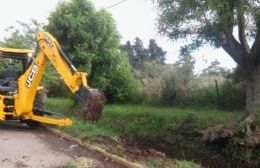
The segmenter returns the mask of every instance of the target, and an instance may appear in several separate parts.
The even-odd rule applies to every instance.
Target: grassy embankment
[[[106,105],[101,119],[95,123],[89,123],[79,120],[80,116],[80,109],[77,107],[73,107],[73,101],[69,99],[59,98],[48,98],[45,102],[47,109],[62,113],[70,117],[73,121],[73,126],[61,128],[63,130],[83,139],[86,139],[101,135],[113,137],[125,136],[126,135],[130,137],[147,137],[150,139],[154,139],[157,137],[167,137],[174,133],[180,124],[188,123],[192,123],[196,124],[196,129],[199,131],[209,126],[213,126],[217,124],[225,123],[241,114],[237,112],[227,112],[214,109],[190,108],[177,108],[155,107],[136,105]]]
[[[127,137],[131,139],[137,139],[151,142],[157,144],[158,139],[174,143],[174,145],[179,145],[175,142],[181,143],[181,145],[185,144],[185,148],[198,152],[193,154],[195,155],[205,152],[204,144],[201,140],[201,135],[198,133],[205,128],[219,124],[226,123],[233,119],[238,117],[241,113],[237,112],[227,112],[214,109],[200,108],[180,108],[158,107],[153,107],[137,105],[106,105],[101,119],[95,123],[88,123],[80,120],[80,108],[73,106],[73,101],[69,99],[59,98],[48,98],[46,102],[47,109],[65,114],[73,120],[73,127],[61,127],[62,130],[72,135],[80,138],[84,140],[90,140],[100,136],[107,136],[116,139],[123,137]],[[151,167],[160,167],[168,163],[159,159],[152,159],[154,160],[144,163]],[[179,167],[194,167],[194,163],[183,161],[178,161],[173,164],[175,165],[179,165]],[[192,166],[185,166],[190,165]]]

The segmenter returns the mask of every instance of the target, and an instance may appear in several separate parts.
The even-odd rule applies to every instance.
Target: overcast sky
[[[165,50],[167,51],[167,63],[173,63],[177,59],[179,52],[179,47],[184,44],[177,42],[173,42],[166,38],[158,34],[156,19],[158,15],[154,6],[151,2],[151,0],[126,0],[126,1],[116,6],[107,9],[112,15],[116,23],[118,31],[120,32],[122,38],[121,41],[123,43],[128,40],[133,41],[137,36],[143,40],[146,47],[150,38],[156,39],[157,43]],[[0,18],[1,22],[0,27],[0,40],[5,36],[4,29],[10,26],[15,26],[17,20],[29,23],[31,17],[41,22],[47,23],[47,18],[50,12],[54,10],[58,4],[59,0],[46,0],[42,1],[30,0],[10,0],[1,2]],[[221,66],[228,68],[232,68],[235,67],[235,63],[231,60],[224,51],[220,49],[216,49],[209,47],[205,47],[201,49],[193,54],[196,60],[196,64],[195,71],[199,72],[210,64],[213,60],[217,59],[221,62]],[[120,1],[121,0],[92,0],[96,8],[97,9],[106,8]]]

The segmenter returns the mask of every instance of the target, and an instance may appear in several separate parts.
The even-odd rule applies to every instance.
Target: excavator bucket
[[[84,86],[81,86],[80,88],[75,94],[76,99],[79,101],[83,109],[83,119],[87,121],[97,121],[100,117],[101,116],[105,101],[105,97],[104,94],[97,89],[91,89]]]

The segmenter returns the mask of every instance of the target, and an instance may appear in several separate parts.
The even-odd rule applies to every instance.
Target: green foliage
[[[72,107],[73,101],[69,99],[48,98],[45,103],[48,108],[54,111],[59,111],[73,119],[73,125],[70,127],[60,127],[58,128],[72,135],[79,137],[84,140],[90,140],[101,135],[102,136],[108,136],[117,139],[122,136],[125,137],[146,139],[149,142],[154,142],[153,140],[163,139],[169,143],[184,150],[188,148],[188,152],[197,155],[214,152],[221,150],[226,150],[225,153],[240,162],[241,160],[245,159],[245,154],[241,152],[236,148],[229,144],[220,149],[220,146],[209,146],[202,142],[200,132],[205,128],[219,124],[224,124],[230,121],[238,118],[242,116],[242,113],[217,110],[213,108],[208,109],[204,108],[176,108],[152,107],[136,105],[106,105],[103,115],[100,120],[94,123],[82,122],[79,108]],[[166,160],[164,157],[163,161],[153,159],[153,160],[146,164],[150,167],[158,167],[167,166],[172,167],[174,164],[178,167],[194,167],[199,166],[187,161],[178,161],[176,165],[172,161]],[[255,156],[259,156],[259,150],[257,149],[253,152],[256,152]],[[154,141],[158,143],[162,141]]]
[[[45,102],[47,108],[53,111],[58,111],[63,114],[71,118],[74,124],[70,127],[61,127],[59,128],[73,135],[81,138],[84,139],[92,138],[99,135],[108,136],[115,136],[114,132],[111,130],[102,127],[96,124],[84,122],[78,118],[81,118],[81,109],[77,108],[75,108],[74,102],[72,99],[58,98],[48,98]]]
[[[193,57],[191,56],[190,52],[187,48],[183,47],[181,47],[180,53],[178,59],[178,60],[175,64],[176,67],[183,73],[188,77],[191,78],[192,75],[193,77],[193,73],[195,61]]]
[[[189,97],[192,91],[193,84],[194,82],[195,76],[193,73],[195,61],[192,57],[187,49],[187,48],[182,47],[180,52],[179,59],[173,66],[175,71],[173,71],[164,76],[162,80],[163,80],[162,94],[160,99],[163,104],[170,105],[182,105],[186,104]]]
[[[243,73],[242,79],[248,84],[248,91],[256,88],[255,84],[258,79],[256,77],[260,73],[256,71],[259,67],[259,58],[260,50],[256,49],[260,44],[260,4],[258,0],[221,0],[223,1],[215,0],[154,0],[156,3],[159,10],[159,32],[173,40],[184,39],[189,39],[193,42],[185,46],[190,50],[194,50],[207,44],[216,47],[222,47],[226,52],[240,67]],[[257,92],[253,91],[249,91],[253,93],[247,94],[247,104],[245,112],[249,115],[253,111],[251,106],[255,105],[258,106],[257,99]],[[249,45],[249,40],[250,42],[253,45]],[[213,64],[213,68],[217,65]]]
[[[219,85],[219,99],[217,98],[217,94],[216,87],[214,86],[210,86],[203,88],[195,89],[190,97],[188,101],[188,105],[194,106],[205,107],[218,107],[218,108],[227,110],[227,109],[231,110],[232,109],[243,109],[245,106],[245,101],[246,97],[245,93],[246,93],[245,87],[242,83],[238,83],[228,80],[225,81],[225,82]]]
[[[122,55],[118,57],[116,66],[111,69],[110,82],[108,86],[105,91],[107,99],[111,102],[119,102],[134,101],[138,93],[137,94],[138,90],[137,87],[139,86],[135,80],[132,70],[132,68],[129,64],[128,58],[126,54],[122,54]]]
[[[63,168],[78,168],[79,167],[77,163],[75,162],[71,162],[73,163],[70,163]]]
[[[25,48],[31,49],[35,49],[36,47],[36,33],[40,31],[41,30],[43,25],[36,20],[32,19],[31,21],[32,22],[28,24],[23,22],[17,21],[18,25],[17,29],[13,27],[9,27],[6,29],[6,33],[10,35],[6,37],[5,37],[3,41],[1,43],[0,41],[1,46],[12,48],[16,48],[27,49]]]
[[[185,161],[177,161],[179,168],[201,168],[202,166],[192,163],[194,162],[187,161],[183,160]]]
[[[87,139],[92,138],[98,136],[115,136],[115,133],[111,131],[104,128],[97,126],[99,125],[88,123],[81,121],[74,117],[71,117],[73,124],[73,126],[71,127],[66,127],[60,128],[63,130],[73,135],[82,139]]]
[[[156,41],[154,39],[150,39],[148,49],[149,53],[149,57],[150,59],[162,64],[164,63],[165,59],[166,51],[163,51],[163,49],[157,45]]]
[[[161,102],[162,104],[171,105],[176,105],[178,101],[177,98],[178,100],[179,94],[176,92],[180,91],[179,89],[179,85],[177,83],[175,76],[172,74],[169,75],[164,78],[164,84],[162,88]]]
[[[112,18],[110,14],[103,10],[99,11],[96,11],[91,3],[87,0],[73,0],[68,2],[61,2],[56,10],[57,11],[52,12],[49,18],[49,23],[46,28],[61,42],[62,48],[76,66],[85,71],[91,73],[91,77],[96,76],[95,74],[101,75],[102,74],[104,75],[107,70],[108,72],[115,60],[116,50],[119,45],[119,36],[117,32]]]
[[[190,161],[182,160],[175,160],[167,158],[152,158],[152,159],[147,161],[146,165],[148,166],[146,167],[153,168],[202,168],[202,166],[198,164],[194,163]]]
[[[217,107],[217,101],[216,90],[215,86],[212,85],[207,87],[195,89],[192,93],[190,98],[189,99],[189,104],[193,106],[204,107]]]
[[[74,118],[75,114],[79,114],[80,109],[73,107],[71,107],[73,104],[72,100],[64,99],[50,98],[52,99],[47,99],[46,104],[49,109],[62,112],[67,115],[72,116],[75,123],[72,127],[61,128],[68,132],[72,133],[77,136],[84,138],[92,137],[98,135],[109,135],[116,136],[127,135],[131,137],[135,137],[139,138],[144,137],[148,138],[152,140],[158,137],[170,137],[175,135],[176,130],[181,124],[188,123],[195,123],[201,129],[218,124],[224,123],[238,115],[238,112],[225,112],[218,110],[213,109],[209,110],[202,108],[187,108],[183,109],[179,108],[170,108],[152,107],[136,105],[106,105],[104,111],[103,115],[100,120],[96,123],[92,124],[86,123],[81,122]]]
[[[119,51],[119,34],[116,29],[114,22],[110,14],[104,10],[96,11],[93,5],[87,0],[70,0],[72,1],[61,2],[56,10],[49,16],[49,23],[46,27],[48,31],[55,35],[55,36],[61,44],[62,48],[75,65],[82,71],[88,72],[89,76],[88,78],[90,85],[100,89],[105,92],[106,96],[109,96],[107,100],[112,102],[117,101],[126,101],[130,99],[133,93],[134,87],[134,79],[128,61],[123,53]]]
[[[231,81],[227,80],[221,85],[220,89],[220,93],[219,108],[226,109],[242,109],[245,107],[246,97],[246,89],[244,84],[242,83],[238,83]]]
[[[130,41],[127,41],[126,44],[122,45],[121,46],[120,48],[125,51],[126,51],[129,58],[130,64],[134,66],[135,64],[135,55],[133,47]]]
[[[166,76],[163,80],[162,94],[160,98],[161,103],[165,105],[184,106],[210,107],[216,107],[222,109],[228,110],[235,109],[242,109],[245,107],[246,91],[244,84],[242,82],[238,82],[230,79],[225,79],[224,82],[218,82],[219,97],[217,97],[217,89],[215,85],[210,85],[202,87],[201,80],[196,81],[194,76],[190,76],[191,78],[185,75],[185,72],[180,73],[177,68],[177,71],[171,73]]]
[[[121,44],[121,49],[122,49],[127,52],[131,65],[132,65],[136,68],[140,67],[144,62],[155,62],[159,64],[164,64],[166,52],[159,46],[158,45],[154,39],[150,39],[149,43],[148,48],[144,47],[143,42],[140,38],[136,37],[133,46],[130,41],[127,41],[126,44],[122,45]]]
[[[154,39],[150,39],[149,44],[147,48],[143,46],[142,40],[137,37],[135,40],[133,46],[129,40],[123,45],[121,45],[121,49],[127,52],[129,59],[130,63],[133,67],[135,77],[139,83],[137,84],[138,88],[137,94],[135,94],[135,102],[144,103],[159,103],[159,98],[161,94],[162,83],[161,81],[164,76],[164,73],[167,73],[168,69],[172,70],[172,66],[164,64],[165,57],[166,53],[161,47],[159,47]]]
[[[149,58],[149,54],[147,50],[147,49],[144,48],[142,40],[140,38],[136,37],[135,40],[133,47],[134,53],[135,53],[134,58],[134,62],[137,63],[141,63],[148,59]]]
[[[47,64],[44,75],[42,80],[42,84],[47,92],[47,95],[51,97],[64,97],[71,96],[71,92],[70,91],[63,81],[60,76],[51,64]]]
[[[211,61],[211,65],[204,69],[203,68],[202,75],[222,75],[222,76],[226,75],[227,71],[222,67],[220,66],[220,62],[216,60],[212,62]]]
[[[189,46],[194,49],[204,44],[211,44],[218,47],[223,39],[223,32],[228,33],[239,23],[234,19],[241,19],[240,14],[244,15],[245,19],[250,21],[246,23],[246,37],[255,37],[256,31],[256,27],[260,17],[259,7],[259,3],[255,0],[250,1],[244,0],[224,0],[220,2],[219,0],[188,0],[190,1],[182,0],[154,0],[156,4],[160,11],[159,22],[159,31],[170,38],[176,40],[182,38],[187,38],[191,37],[193,44]]]
[[[165,76],[173,72],[173,67],[172,65],[162,64],[158,64],[154,61],[150,62],[146,61],[134,68],[135,76],[138,81],[140,81],[141,85],[139,88],[141,91],[142,97],[141,102],[148,103],[158,104],[160,99],[159,99],[161,95],[163,85],[162,80]]]

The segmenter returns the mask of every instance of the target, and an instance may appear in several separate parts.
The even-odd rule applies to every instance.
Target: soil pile
[[[89,89],[91,96],[88,104],[83,110],[83,119],[87,121],[97,121],[101,116],[103,108],[104,108],[105,98],[104,94],[100,91],[96,89]]]

